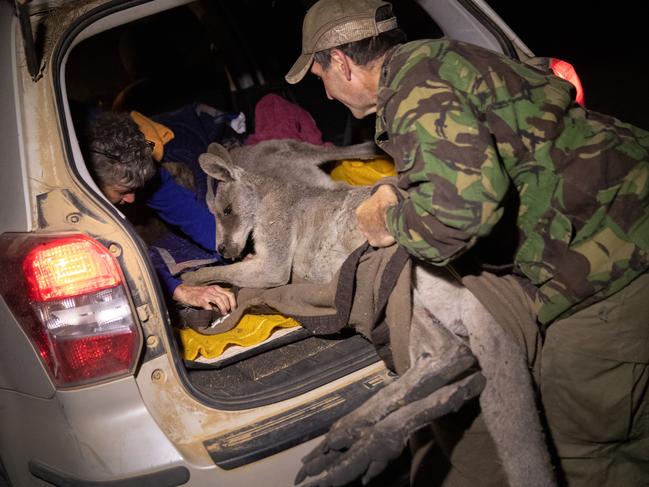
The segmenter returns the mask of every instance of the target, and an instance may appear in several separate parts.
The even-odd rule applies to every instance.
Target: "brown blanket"
[[[226,331],[234,327],[245,313],[278,313],[295,319],[305,328],[317,335],[335,334],[344,328],[352,328],[370,340],[376,346],[378,354],[392,370],[406,370],[409,364],[408,341],[411,313],[411,261],[404,249],[395,245],[377,250],[365,243],[350,255],[330,282],[325,284],[304,282],[294,283],[267,289],[242,288],[237,293],[238,306],[223,322],[210,328],[198,330],[202,333],[214,334]]]

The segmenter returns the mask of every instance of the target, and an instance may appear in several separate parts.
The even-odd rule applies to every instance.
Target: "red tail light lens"
[[[0,239],[0,250],[5,257],[9,254],[9,265],[19,272],[9,272],[10,287],[3,281],[2,292],[17,318],[38,350],[55,384],[60,387],[76,386],[127,374],[133,371],[141,344],[141,337],[129,303],[118,263],[106,248],[95,240],[83,235],[63,237],[39,237],[22,235]],[[12,249],[6,254],[3,247]],[[5,245],[9,241],[13,242],[11,246]]]
[[[95,241],[79,236],[75,236],[41,245],[33,249],[26,257],[23,263],[23,271],[28,282],[30,298],[36,301],[47,301],[77,296],[86,293],[114,287],[121,283],[121,278],[115,261],[107,251]]]
[[[551,58],[549,63],[551,69],[555,75],[570,82],[576,88],[576,101],[583,106],[585,105],[585,96],[581,81],[574,68],[570,63],[556,58]]]

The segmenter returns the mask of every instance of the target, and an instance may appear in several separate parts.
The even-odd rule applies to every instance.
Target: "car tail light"
[[[555,75],[570,82],[576,89],[576,101],[583,106],[585,105],[585,96],[581,81],[572,64],[562,60],[554,58],[550,58],[549,62],[549,66]]]
[[[85,235],[48,237],[19,234],[4,234],[0,240],[0,253],[3,257],[3,268],[10,272],[3,277],[0,289],[4,297],[39,353],[55,384],[59,387],[77,386],[130,373],[135,365],[141,345],[141,335],[135,322],[118,263],[108,250],[97,241]]]

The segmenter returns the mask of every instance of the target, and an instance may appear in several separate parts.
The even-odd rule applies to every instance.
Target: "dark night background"
[[[540,1],[518,0],[485,0],[537,56],[559,58],[571,63],[580,77],[585,92],[586,106],[590,109],[607,114],[649,130],[649,17],[641,11],[643,3],[624,0],[609,2],[594,0],[544,0]],[[410,38],[425,37],[438,37],[439,33],[416,32],[420,26],[416,21],[409,25],[404,25],[404,19],[412,19],[412,15],[399,16],[411,2],[395,2],[395,11]],[[291,64],[299,50],[300,38],[296,35],[285,41]],[[329,115],[346,113],[341,104],[331,102]],[[315,113],[311,106],[313,95],[299,100],[305,108]],[[317,96],[322,93],[319,85],[308,92]],[[308,76],[302,84],[318,83]],[[301,17],[296,20],[296,30],[300,33]],[[318,120],[320,126],[327,130],[326,121]]]
[[[611,115],[649,130],[649,23],[647,15],[640,12],[642,4],[625,0],[610,2],[575,0],[546,0],[534,2],[520,1],[486,0],[537,56],[558,57],[573,64],[582,81],[588,108]]]

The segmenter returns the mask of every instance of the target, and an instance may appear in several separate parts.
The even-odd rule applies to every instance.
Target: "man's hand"
[[[358,206],[356,210],[357,222],[359,230],[364,234],[370,244],[374,247],[386,247],[394,243],[395,239],[388,231],[385,222],[385,215],[387,208],[396,205],[398,201],[396,194],[390,185],[381,185],[375,193]]]
[[[173,299],[184,304],[205,309],[210,309],[215,305],[223,315],[227,314],[236,307],[236,299],[233,293],[224,289],[217,285],[197,285],[181,284],[174,289]]]

